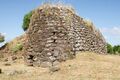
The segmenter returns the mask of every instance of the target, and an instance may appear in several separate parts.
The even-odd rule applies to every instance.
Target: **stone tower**
[[[80,17],[76,15],[73,9],[68,7],[55,5],[51,5],[47,4],[48,5],[44,5],[35,10],[34,10],[30,23],[29,28],[26,33],[27,37],[26,40],[26,50],[25,48],[26,54],[24,55],[25,61],[28,65],[39,66],[43,66],[43,65],[47,67],[53,66],[62,61],[64,61],[70,58],[73,58],[75,55],[77,51],[90,51],[102,54],[106,53],[106,43],[101,33],[93,27],[90,27],[86,26],[84,21],[83,18]]]

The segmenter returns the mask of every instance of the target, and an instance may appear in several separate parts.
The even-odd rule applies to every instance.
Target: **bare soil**
[[[6,66],[3,64],[7,63],[2,61],[0,63],[0,68],[2,69],[2,73],[0,75],[0,80],[120,80],[120,56],[112,55],[101,55],[93,53],[87,52],[83,53],[81,53],[77,54],[76,58],[72,60],[69,60],[65,62],[63,62],[59,65],[60,69],[59,71],[55,72],[54,73],[50,72],[48,68],[34,67],[29,67],[25,65],[23,60],[21,59],[17,59],[16,61],[12,62],[9,63],[11,64],[10,66]]]

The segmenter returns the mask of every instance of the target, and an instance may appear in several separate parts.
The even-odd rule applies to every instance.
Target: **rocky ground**
[[[54,72],[50,72],[48,68],[34,67],[29,67],[25,65],[24,66],[24,62],[22,58],[20,58],[13,60],[8,60],[10,61],[5,60],[1,60],[0,63],[0,67],[1,71],[0,76],[0,80],[120,80],[120,62],[120,56],[112,55],[101,55],[93,53],[89,53],[87,52],[85,53],[77,54],[76,58],[72,60],[67,60],[69,61],[64,62],[59,65],[60,69],[60,70]]]

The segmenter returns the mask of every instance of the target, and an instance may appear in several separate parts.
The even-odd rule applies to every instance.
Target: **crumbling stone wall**
[[[67,7],[52,5],[44,5],[34,11],[31,19],[28,31],[26,33],[26,39],[27,41],[25,47],[26,54],[24,55],[25,61],[27,64],[28,65],[39,66],[48,67],[57,65],[59,62],[64,61],[70,58],[73,58],[75,55],[77,51],[91,51],[104,54],[105,52],[106,54],[106,43],[102,36],[100,32],[99,32],[95,29],[93,30],[86,26],[83,20],[83,19],[76,15],[73,9],[67,8]]]

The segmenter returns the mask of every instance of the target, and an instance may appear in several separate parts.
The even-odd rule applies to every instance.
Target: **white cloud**
[[[102,33],[111,35],[120,36],[120,27],[113,27],[111,28],[102,28],[100,29]]]
[[[104,36],[107,42],[108,42],[114,45],[120,44],[120,27],[103,27],[105,28],[100,28],[100,30]]]
[[[1,34],[0,32],[1,35],[6,36],[6,33],[2,32]]]

